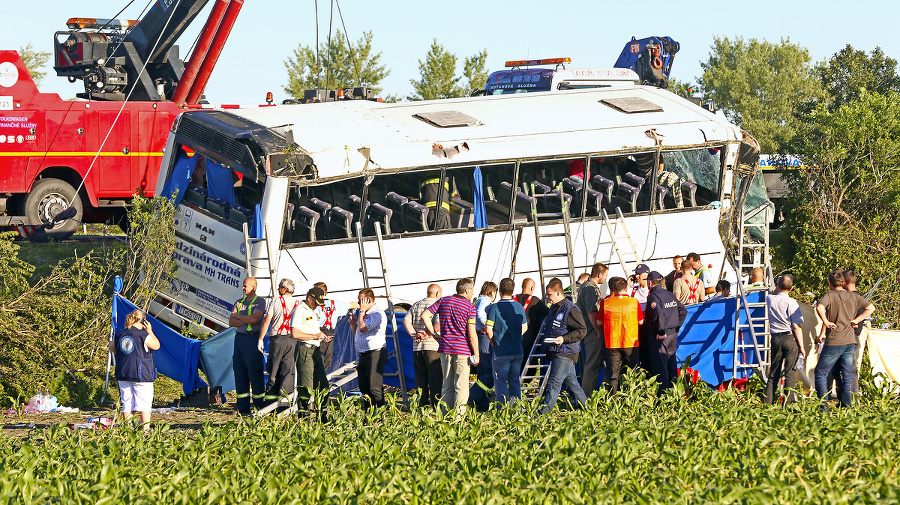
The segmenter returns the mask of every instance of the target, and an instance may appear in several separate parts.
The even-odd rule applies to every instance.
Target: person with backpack
[[[143,310],[137,309],[126,316],[124,328],[116,333],[110,347],[115,354],[116,369],[114,373],[119,385],[123,416],[126,421],[132,419],[134,411],[141,414],[141,424],[144,430],[149,430],[150,426],[152,403],[154,392],[154,382],[157,376],[153,352],[161,347]]]

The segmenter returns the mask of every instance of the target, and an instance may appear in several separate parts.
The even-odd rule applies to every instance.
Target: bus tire
[[[77,212],[74,218],[63,222],[46,231],[48,237],[58,240],[64,240],[74,234],[79,229],[79,221],[83,221],[83,203],[76,193],[74,188],[68,183],[62,180],[53,178],[47,178],[36,181],[31,191],[27,196],[24,203],[24,214],[30,224],[47,223],[60,212],[70,206],[75,208]]]

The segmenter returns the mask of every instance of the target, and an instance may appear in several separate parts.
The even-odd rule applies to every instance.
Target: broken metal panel
[[[620,97],[618,98],[609,98],[600,100],[600,102],[615,109],[628,114],[650,112],[664,112],[662,107],[648,100],[638,97]]]
[[[475,118],[466,114],[457,111],[449,110],[447,111],[423,112],[412,115],[416,118],[438,127],[443,128],[459,127],[478,126],[484,124]]]

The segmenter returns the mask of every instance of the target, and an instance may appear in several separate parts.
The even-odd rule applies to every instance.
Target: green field
[[[701,391],[689,402],[679,389],[657,400],[647,383],[633,382],[630,391],[613,399],[592,400],[587,411],[559,410],[535,420],[533,406],[483,414],[469,412],[464,419],[444,419],[432,411],[403,412],[389,407],[367,416],[349,399],[334,405],[329,423],[310,421],[240,420],[193,430],[162,424],[146,435],[122,426],[99,432],[72,431],[62,427],[34,432],[29,439],[3,438],[0,490],[8,503],[478,503],[876,503],[900,501],[897,401],[889,398],[867,399],[854,409],[819,412],[819,404],[809,400],[785,409],[767,407],[746,393]]]

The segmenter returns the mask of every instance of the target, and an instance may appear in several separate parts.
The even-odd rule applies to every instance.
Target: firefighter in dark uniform
[[[669,291],[665,290],[665,277],[656,271],[652,271],[648,276],[648,280],[651,286],[647,299],[647,303],[644,315],[643,331],[646,332],[644,340],[649,347],[648,354],[650,360],[649,375],[655,375],[660,385],[659,392],[671,387],[677,373],[676,354],[678,332],[686,317],[687,311],[683,304]]]
[[[256,294],[257,282],[255,278],[249,276],[243,283],[242,290],[244,297],[237,301],[229,318],[229,326],[236,328],[233,356],[233,366],[235,381],[235,388],[237,396],[236,407],[240,413],[245,414],[250,412],[251,391],[254,407],[263,408],[265,400],[265,386],[263,378],[263,354],[258,348],[258,337],[262,326],[261,321],[265,314],[265,300]]]
[[[428,226],[433,230],[449,229],[451,227],[450,212],[450,185],[448,180],[444,178],[443,187],[441,189],[441,177],[434,177],[424,180],[420,185],[423,204],[429,209],[428,220]],[[442,199],[439,210],[437,207],[438,198]],[[437,225],[435,225],[435,216],[437,216]]]

